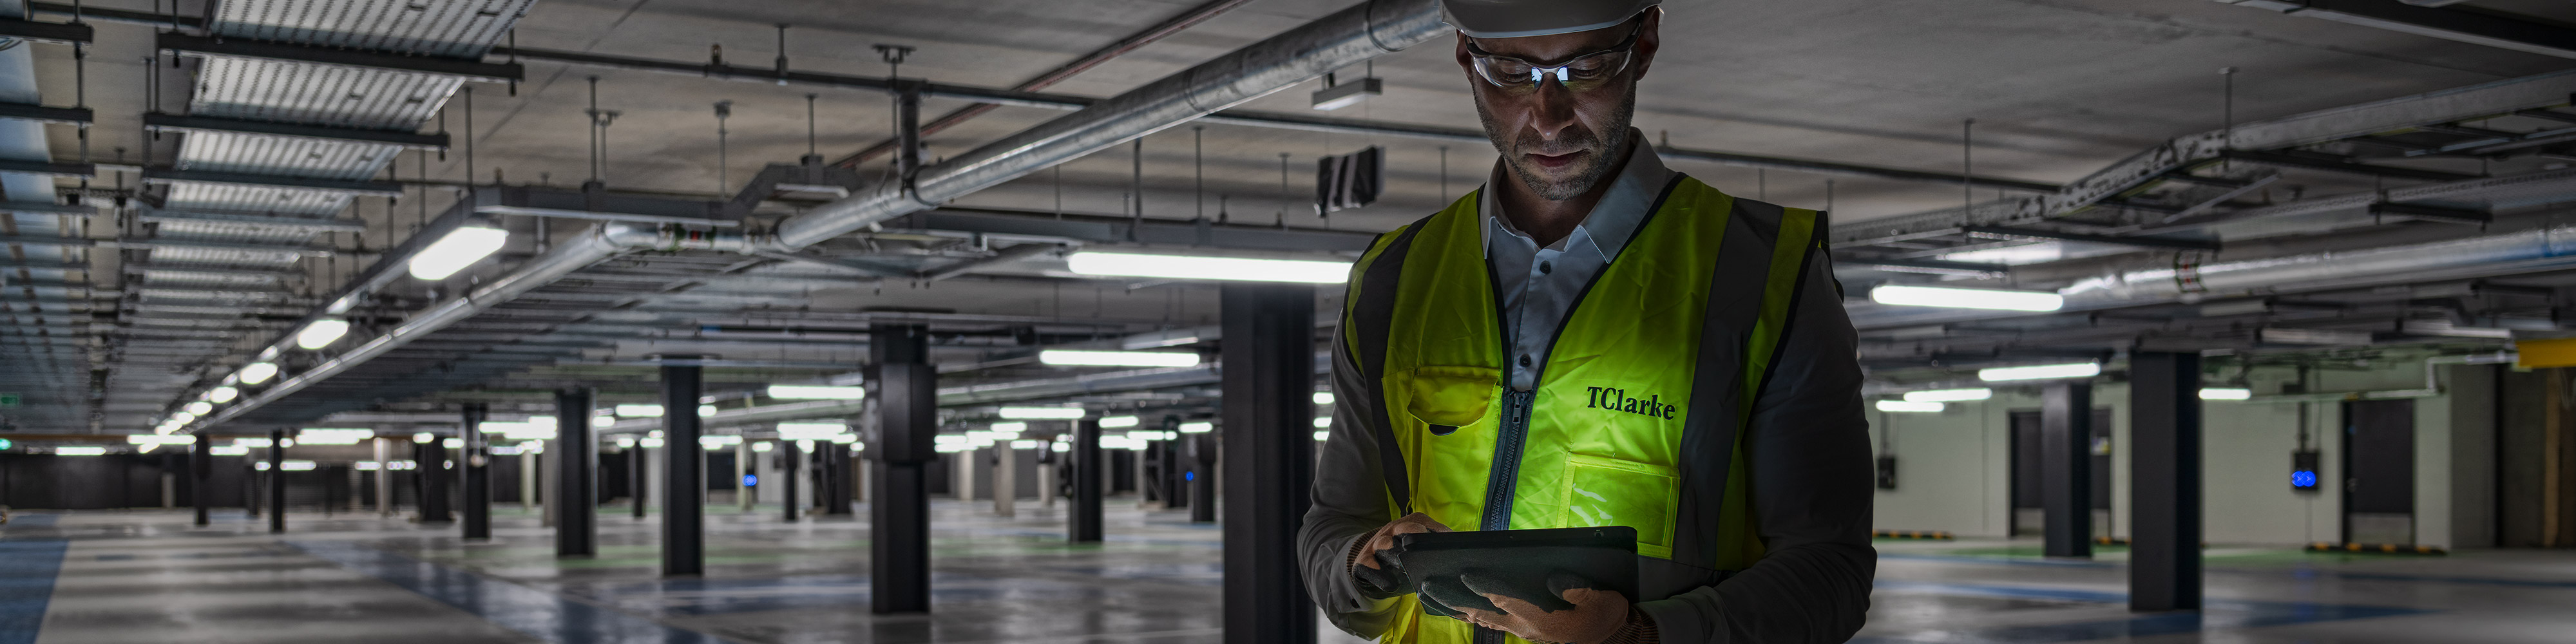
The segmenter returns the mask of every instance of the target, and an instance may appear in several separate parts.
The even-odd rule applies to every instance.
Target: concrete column
[[[2058,382],[2044,386],[2041,411],[2043,502],[2045,516],[2044,555],[2052,557],[2090,557],[2092,536],[2091,479],[2091,387],[2087,382]]]
[[[1224,477],[1228,499],[1224,506],[1224,627],[1227,641],[1261,644],[1311,644],[1317,640],[1315,607],[1303,588],[1295,540],[1310,502],[1309,489],[1313,477],[1312,402],[1315,346],[1313,320],[1316,289],[1310,285],[1228,284],[1221,286],[1222,344],[1223,458],[1215,472]],[[1198,487],[1210,495],[1195,499],[1193,518],[1208,514],[1214,500],[1214,485]],[[1215,434],[1197,436],[1204,447]]]
[[[2130,360],[2132,492],[2132,545],[2130,567],[2130,602],[2133,611],[2197,610],[2201,607],[2202,585],[2201,544],[2203,519],[2200,366],[2198,353],[2132,352]]]
[[[1102,475],[1105,471],[1103,454],[1098,444],[1102,431],[1097,416],[1083,418],[1076,423],[1069,454],[1071,462],[1074,493],[1071,512],[1068,518],[1069,540],[1077,543],[1101,541],[1103,537],[1102,522],[1102,494],[1107,482]]]
[[[210,522],[211,497],[209,488],[212,465],[211,454],[215,437],[209,434],[199,434],[191,447],[189,471],[194,483],[191,488],[194,511],[194,526],[207,526]]]
[[[929,363],[927,326],[888,324],[872,328],[870,378],[877,401],[867,453],[874,462],[870,469],[871,607],[874,614],[923,613],[930,610],[929,553],[929,510],[926,464],[939,456],[933,449],[937,420],[937,373]]]
[[[1007,440],[998,443],[992,448],[994,465],[990,478],[992,483],[994,511],[997,516],[1005,518],[1015,517],[1016,485],[1016,453]]]
[[[756,471],[752,460],[752,441],[745,440],[734,445],[735,456],[733,482],[736,488],[735,498],[738,512],[747,514],[752,510],[755,499],[755,487],[744,484],[745,476],[752,474]]]
[[[649,449],[642,446],[640,436],[637,445],[626,450],[630,462],[628,470],[630,481],[629,486],[631,513],[633,519],[640,520],[647,516],[647,500],[652,496],[649,491],[654,480],[650,474],[650,464]]]
[[[974,501],[973,486],[973,464],[982,458],[980,449],[969,449],[951,453],[954,458],[951,468],[952,482],[952,496],[961,501]]]
[[[665,461],[666,465],[662,531],[663,577],[699,575],[703,573],[703,496],[705,488],[704,461],[699,440],[702,433],[697,409],[701,395],[702,368],[696,365],[696,356],[665,356],[666,360],[680,364],[666,363],[661,369]]]
[[[487,419],[488,406],[481,403],[468,403],[463,406],[461,430],[463,441],[462,453],[458,459],[463,469],[463,509],[462,534],[464,539],[489,539],[491,499],[488,444],[478,425]]]
[[[285,531],[285,507],[286,503],[285,482],[283,463],[284,443],[286,435],[283,429],[273,429],[270,434],[268,479],[269,487],[269,513],[271,533],[281,533]]]
[[[780,497],[784,510],[784,520],[791,522],[799,519],[798,478],[799,461],[803,458],[799,445],[802,441],[780,440],[778,449],[781,467],[776,479],[781,487]]]
[[[538,473],[539,452],[526,448],[537,442],[522,442],[520,456],[520,478],[519,493],[522,509],[533,513],[537,509],[538,499],[539,471]]]
[[[390,459],[394,438],[379,437],[372,440],[374,461],[378,464],[375,476],[375,501],[380,517],[389,518],[393,516],[392,468]]]
[[[549,501],[556,517],[555,532],[558,557],[596,555],[596,512],[599,494],[596,470],[598,444],[592,425],[592,410],[595,406],[595,392],[586,388],[556,390],[558,437],[550,451],[557,463],[556,472],[555,497]]]
[[[855,470],[849,443],[818,442],[817,447],[829,463],[828,475],[825,479],[826,488],[820,496],[826,503],[825,515],[849,515],[853,513],[853,491],[855,484]]]
[[[1037,493],[1043,509],[1052,510],[1056,503],[1058,488],[1057,483],[1061,480],[1057,465],[1050,461],[1042,460],[1035,466],[1034,472],[1038,485]],[[1044,451],[1052,448],[1039,448]]]
[[[1190,505],[1190,514],[1192,523],[1214,523],[1217,518],[1217,478],[1219,447],[1215,433],[1187,434],[1181,441],[1186,444],[1186,472],[1183,477],[1188,489],[1186,497]]]
[[[450,508],[448,487],[453,474],[446,468],[447,452],[442,439],[433,435],[430,441],[415,444],[415,476],[417,481],[418,505],[421,524],[443,524],[453,520]]]
[[[163,509],[175,509],[177,501],[176,484],[176,473],[164,470],[159,477],[159,482],[161,505]],[[166,453],[164,453],[164,463],[170,462]]]

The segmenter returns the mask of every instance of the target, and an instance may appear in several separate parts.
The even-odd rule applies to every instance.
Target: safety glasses
[[[1633,50],[1641,35],[1644,24],[1641,20],[1619,44],[1611,48],[1581,55],[1559,65],[1538,65],[1522,59],[1494,54],[1483,50],[1471,38],[1467,43],[1474,69],[1479,77],[1497,87],[1513,94],[1534,93],[1541,83],[1551,77],[1570,92],[1582,93],[1605,85],[1623,71],[1633,58]]]

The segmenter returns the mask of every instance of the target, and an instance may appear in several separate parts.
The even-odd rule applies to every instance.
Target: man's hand
[[[1591,588],[1588,582],[1575,575],[1560,572],[1549,577],[1549,590],[1572,607],[1547,610],[1522,599],[1503,594],[1503,588],[1489,581],[1481,585],[1474,575],[1461,580],[1468,590],[1482,596],[1504,612],[1498,613],[1449,603],[1464,620],[1482,627],[1503,631],[1533,642],[1555,642],[1577,644],[1596,644],[1614,635],[1628,622],[1630,610],[1628,599],[1616,592]]]
[[[1362,539],[1354,552],[1349,573],[1366,590],[1389,597],[1412,592],[1412,588],[1402,586],[1400,572],[1386,568],[1377,555],[1380,551],[1393,549],[1397,535],[1433,532],[1450,532],[1452,529],[1418,512],[1400,518],[1381,527]]]

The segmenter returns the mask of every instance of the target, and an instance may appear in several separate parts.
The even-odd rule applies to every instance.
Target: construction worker
[[[1876,558],[1870,545],[1871,475],[1854,335],[1825,251],[1823,214],[1736,198],[1665,167],[1631,122],[1638,83],[1656,61],[1661,13],[1658,0],[1441,0],[1445,19],[1458,31],[1455,56],[1500,159],[1485,184],[1434,215],[1380,236],[1353,269],[1334,353],[1336,407],[1298,544],[1309,593],[1342,630],[1391,642],[1614,642],[1842,642],[1862,624]],[[1550,528],[1629,525],[1638,531],[1639,596],[1629,597],[1554,573],[1548,584],[1571,607],[1546,610],[1463,577],[1465,591],[1381,586],[1395,535],[1421,532]],[[1477,609],[1460,591],[1481,595],[1500,612]]]

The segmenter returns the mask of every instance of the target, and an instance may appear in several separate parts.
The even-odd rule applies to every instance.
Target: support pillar
[[[285,435],[284,429],[273,429],[270,434],[271,440],[269,446],[269,516],[271,533],[282,533],[286,530],[285,517],[286,494],[283,461]]]
[[[990,475],[990,480],[993,487],[993,509],[997,517],[1008,518],[1015,517],[1016,485],[1016,450],[1012,448],[1008,442],[1004,441],[993,446],[993,469]]]
[[[755,503],[756,489],[754,485],[745,485],[746,477],[752,477],[756,480],[756,465],[753,460],[754,453],[752,449],[753,441],[744,440],[734,445],[735,456],[734,460],[735,468],[733,479],[737,492],[735,497],[738,513],[747,514],[751,512]]]
[[[1190,504],[1190,515],[1192,523],[1214,523],[1217,518],[1217,475],[1219,456],[1219,445],[1215,433],[1185,435],[1180,441],[1186,445],[1186,452],[1183,478],[1187,488],[1186,499]]]
[[[556,453],[556,497],[548,500],[555,512],[556,547],[558,557],[588,556],[596,554],[597,457],[598,444],[591,425],[595,394],[590,388],[573,388],[556,390],[558,432],[553,449]]]
[[[830,464],[826,478],[825,488],[819,496],[825,501],[826,508],[823,512],[827,515],[853,515],[853,492],[855,477],[855,469],[849,444],[824,441],[818,441],[816,445]]]
[[[392,468],[390,460],[395,438],[379,437],[372,440],[374,460],[378,463],[375,475],[375,504],[381,518],[391,518],[393,514]]]
[[[1102,432],[1097,415],[1078,420],[1075,428],[1070,455],[1072,463],[1073,498],[1071,512],[1068,519],[1069,540],[1076,543],[1099,542],[1103,540],[1102,519],[1102,502],[1105,467],[1099,441]]]
[[[450,509],[448,486],[452,475],[446,467],[447,453],[442,439],[433,436],[429,441],[415,443],[415,459],[420,522],[426,524],[443,524],[453,520]]]
[[[2130,607],[2136,611],[2197,610],[2201,608],[2202,475],[2200,369],[2198,353],[2135,352],[2131,356],[2131,375],[2132,543],[2130,567]]]
[[[1311,644],[1317,640],[1315,609],[1302,585],[1295,540],[1310,502],[1309,489],[1313,475],[1312,402],[1315,345],[1313,324],[1315,287],[1302,285],[1226,284],[1221,288],[1224,463],[1225,488],[1233,495],[1224,505],[1224,629],[1227,641],[1266,644]],[[1208,493],[1195,499],[1194,517],[1215,506],[1212,482],[1193,491]],[[1215,434],[1196,436],[1205,445]]]
[[[2092,545],[2091,460],[2091,388],[2088,382],[2059,382],[2044,386],[2041,412],[2042,478],[2045,485],[2043,500],[2045,518],[2044,555],[2051,557],[2090,558]]]
[[[665,356],[678,364],[666,363],[661,369],[665,461],[666,465],[662,531],[663,577],[699,575],[703,573],[703,502],[705,481],[698,407],[701,395],[702,371],[695,356]]]
[[[872,613],[927,613],[930,607],[927,464],[940,456],[932,449],[937,425],[937,371],[928,363],[927,326],[886,324],[872,328],[870,373],[877,416],[867,452],[876,463],[870,469],[870,529]]]
[[[647,514],[647,504],[651,479],[648,470],[650,463],[648,448],[643,447],[640,437],[636,445],[627,449],[626,453],[630,462],[628,467],[631,517],[636,520],[643,520]]]
[[[214,437],[208,434],[199,434],[193,444],[188,468],[193,481],[191,497],[194,511],[193,525],[201,527],[210,525],[211,496],[209,486],[212,467],[211,454]]]
[[[798,465],[803,456],[799,446],[803,441],[789,440],[779,440],[779,450],[780,469],[776,479],[781,487],[781,500],[784,507],[784,520],[791,522],[797,521],[799,517],[798,480]]]
[[[481,403],[468,403],[463,406],[461,427],[462,451],[458,459],[462,467],[462,534],[464,539],[490,539],[491,495],[488,444],[479,427],[488,417],[488,406]]]

